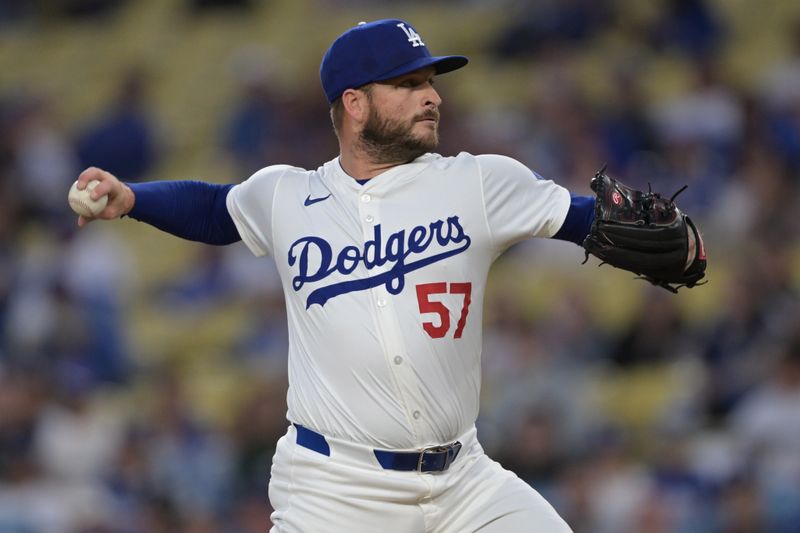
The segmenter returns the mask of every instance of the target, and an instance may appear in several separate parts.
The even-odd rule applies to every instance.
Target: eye
[[[408,88],[415,88],[420,87],[427,84],[433,85],[433,78],[427,79],[412,77],[401,80],[398,85],[399,87]]]

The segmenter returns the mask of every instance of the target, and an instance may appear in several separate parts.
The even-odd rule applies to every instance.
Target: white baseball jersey
[[[326,435],[382,449],[413,449],[448,443],[472,427],[478,415],[481,370],[482,310],[487,275],[492,262],[511,244],[530,237],[551,237],[560,229],[570,205],[569,191],[552,182],[538,178],[529,168],[506,156],[460,154],[454,158],[427,153],[411,163],[395,167],[361,185],[343,171],[337,157],[313,171],[282,165],[266,167],[230,191],[226,204],[244,242],[256,256],[271,255],[276,261],[286,298],[290,341],[288,419]]]

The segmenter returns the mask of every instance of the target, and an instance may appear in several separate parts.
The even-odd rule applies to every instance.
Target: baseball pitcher
[[[607,263],[626,269],[670,290],[695,285],[704,275],[706,258],[699,232],[671,199],[630,189],[599,171],[591,183],[597,196],[578,197],[507,156],[463,153],[451,158],[436,154],[441,97],[433,85],[435,76],[461,68],[469,61],[463,56],[431,56],[425,39],[408,22],[392,19],[359,24],[338,36],[322,58],[320,74],[341,154],[312,171],[285,165],[269,165],[238,185],[218,185],[192,181],[173,181],[127,184],[101,169],[89,168],[78,177],[79,189],[97,179],[91,198],[109,197],[106,207],[94,216],[79,216],[78,224],[126,215],[183,238],[219,245],[242,240],[256,256],[269,256],[276,262],[285,295],[290,334],[287,432],[278,443],[270,478],[273,532],[425,532],[452,533],[567,532],[570,528],[537,491],[485,455],[474,429],[479,406],[482,309],[487,275],[494,260],[513,243],[538,236],[575,242]]]

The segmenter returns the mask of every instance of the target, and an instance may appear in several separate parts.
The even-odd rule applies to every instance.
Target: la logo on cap
[[[396,25],[398,27],[405,33],[413,47],[424,46],[426,45],[422,40],[420,35],[412,28],[406,27],[404,23],[401,22]]]

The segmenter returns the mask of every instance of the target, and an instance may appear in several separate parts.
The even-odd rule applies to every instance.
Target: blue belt
[[[373,449],[375,456],[381,466],[386,469],[405,471],[432,472],[438,472],[445,471],[456,458],[462,446],[461,442],[456,442],[446,445],[426,448],[417,452],[397,452]],[[299,424],[293,424],[297,430],[296,440],[297,444],[306,448],[330,457],[330,447],[324,436]]]

